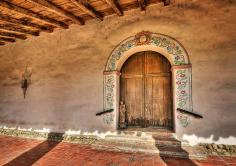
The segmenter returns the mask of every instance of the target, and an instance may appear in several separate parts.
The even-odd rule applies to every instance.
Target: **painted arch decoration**
[[[172,76],[173,98],[173,108],[175,123],[175,127],[177,130],[178,126],[187,127],[190,121],[188,117],[180,113],[176,113],[176,108],[181,108],[192,112],[192,102],[191,73],[191,66],[188,54],[184,47],[176,40],[166,35],[144,31],[128,38],[120,43],[112,52],[107,62],[104,73],[104,109],[114,109],[113,113],[105,114],[103,117],[104,122],[109,125],[113,126],[114,129],[116,129],[118,125],[119,103],[119,99],[120,69],[124,63],[129,57],[138,52],[145,51],[154,51],[160,53],[168,59],[172,66]]]

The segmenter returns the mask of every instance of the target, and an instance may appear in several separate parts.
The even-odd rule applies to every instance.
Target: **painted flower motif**
[[[187,91],[183,90],[182,89],[181,94],[185,94],[186,92]]]
[[[182,119],[182,115],[178,115],[177,117],[178,119]]]
[[[107,125],[111,125],[113,123],[114,119],[114,115],[112,114],[105,114],[103,117],[104,124],[105,122]]]
[[[175,60],[179,60],[181,58],[179,56],[175,56]]]
[[[167,49],[168,52],[171,53],[172,53],[173,49],[171,46],[168,46]]]
[[[177,85],[181,85],[181,81],[177,81],[176,83]]]
[[[132,46],[131,43],[128,43],[127,46],[129,48],[133,47]]]

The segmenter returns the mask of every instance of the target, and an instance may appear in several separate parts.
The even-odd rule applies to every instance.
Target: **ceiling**
[[[104,0],[0,0],[0,45],[4,45],[8,43],[12,43],[21,40],[26,40],[28,36],[39,36],[41,31],[42,32],[52,33],[55,28],[59,28],[66,29],[72,24],[85,25],[87,20],[95,19],[98,21],[102,21],[104,17],[115,14],[119,16],[123,16],[123,13],[126,11],[138,8],[141,10],[146,10],[146,6],[161,3],[165,5],[169,5],[171,0]]]

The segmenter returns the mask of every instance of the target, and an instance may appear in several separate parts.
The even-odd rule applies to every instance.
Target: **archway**
[[[187,116],[177,114],[176,111],[177,108],[186,109],[184,110],[192,111],[192,104],[191,71],[191,66],[189,58],[187,52],[181,44],[176,40],[168,36],[161,34],[154,33],[143,31],[134,36],[132,36],[121,42],[112,52],[107,62],[106,67],[104,73],[104,109],[113,109],[114,111],[110,113],[103,115],[104,122],[109,125],[115,130],[118,128],[118,123],[120,87],[120,71],[122,66],[127,59],[134,54],[138,52],[147,51],[152,51],[157,52],[166,57],[171,65],[172,76],[173,102],[174,126],[175,131],[181,129],[181,127],[185,127],[189,124],[189,120]],[[178,121],[180,123],[175,123]]]

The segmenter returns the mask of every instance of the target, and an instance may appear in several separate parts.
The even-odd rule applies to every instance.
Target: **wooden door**
[[[165,127],[172,128],[172,113],[171,90],[171,80],[170,65],[167,59],[161,55],[157,53],[153,52],[140,52],[130,57],[125,63],[122,68],[121,73],[121,93],[120,100],[124,102],[126,106],[127,113],[126,120],[128,126],[147,127],[152,126],[161,127]]]

